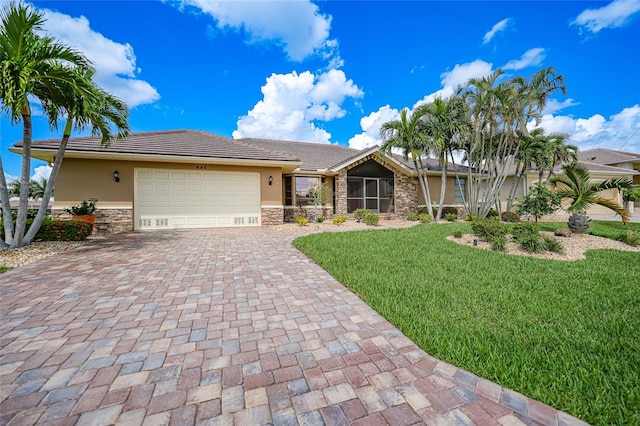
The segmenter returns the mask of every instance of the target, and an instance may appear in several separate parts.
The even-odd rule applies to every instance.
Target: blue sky
[[[236,1],[174,0],[168,1],[37,1],[30,4],[46,13],[45,31],[86,54],[96,65],[99,83],[128,103],[131,109],[130,124],[134,132],[173,129],[197,129],[228,137],[257,137],[335,143],[360,148],[380,143],[378,132],[382,123],[396,118],[400,110],[448,94],[471,77],[480,77],[502,67],[510,75],[529,75],[544,67],[552,66],[566,79],[567,96],[556,94],[549,103],[541,124],[547,132],[558,131],[570,134],[570,141],[583,149],[598,147],[640,152],[640,0],[604,2],[508,1],[485,2],[377,1]],[[20,175],[20,158],[6,149],[21,138],[22,127],[2,117],[0,123],[0,140],[3,165],[9,178]],[[49,129],[43,117],[34,117],[34,139],[60,137],[62,132]],[[43,162],[32,162],[35,177],[48,174]]]

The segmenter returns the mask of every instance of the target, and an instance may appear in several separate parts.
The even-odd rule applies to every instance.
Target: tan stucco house
[[[199,131],[175,130],[132,134],[107,148],[101,148],[99,137],[80,137],[70,139],[56,184],[52,216],[65,217],[64,209],[86,199],[97,197],[99,210],[96,214],[96,227],[103,232],[118,232],[136,230],[272,225],[290,221],[304,209],[310,209],[307,193],[310,187],[325,182],[332,191],[324,210],[325,216],[348,214],[359,207],[391,217],[404,217],[423,203],[418,186],[417,174],[412,165],[400,156],[381,156],[376,146],[360,150],[337,145],[248,138],[234,140]],[[60,140],[35,140],[32,145],[32,157],[49,162],[54,160]],[[435,161],[430,172],[434,176],[430,185],[433,197],[439,197],[439,170]],[[445,203],[452,206],[461,200],[451,179]],[[12,147],[12,152],[20,152],[21,142]]]

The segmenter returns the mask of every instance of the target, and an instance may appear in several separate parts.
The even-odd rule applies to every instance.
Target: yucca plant
[[[552,178],[550,182],[557,192],[563,199],[568,198],[572,202],[564,209],[573,215],[568,220],[568,227],[575,233],[584,233],[588,227],[588,217],[585,212],[593,205],[599,205],[607,208],[621,216],[624,225],[628,219],[628,213],[626,209],[619,205],[613,200],[600,196],[599,192],[612,189],[629,190],[635,188],[633,182],[626,178],[613,178],[598,182],[592,182],[590,172],[582,165],[578,163],[563,166],[563,174]]]

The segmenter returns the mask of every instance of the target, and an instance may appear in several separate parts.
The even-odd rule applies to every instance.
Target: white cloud
[[[632,107],[624,108],[621,112],[611,115],[608,120],[599,113],[587,118],[575,118],[568,116],[554,116],[550,114],[543,115],[541,122],[539,126],[544,128],[547,133],[554,132],[566,133],[570,135],[570,142],[578,145],[581,150],[591,149],[595,147],[636,152],[640,152],[640,134],[638,130],[640,126],[640,105],[636,104]],[[533,128],[534,124],[530,122],[529,129]]]
[[[507,18],[497,23],[484,35],[483,40],[483,44],[486,44],[491,41],[496,34],[501,31],[505,30],[513,21],[511,18]]]
[[[380,134],[380,129],[383,124],[389,121],[399,119],[399,111],[387,105],[385,105],[378,110],[364,117],[359,121],[363,132],[352,137],[348,142],[349,146],[356,149],[362,149],[376,145],[380,145],[382,141]]]
[[[459,86],[464,86],[469,79],[485,77],[493,72],[491,63],[488,63],[482,60],[475,60],[473,62],[455,65],[454,69],[441,74],[441,83],[443,87],[437,91],[427,95],[413,105],[414,109],[421,104],[433,102],[437,98],[445,98],[453,95]]]
[[[264,97],[247,114],[237,121],[237,130],[233,132],[233,138],[253,137],[329,143],[331,137],[330,133],[316,126],[315,121],[328,121],[345,116],[346,112],[340,105],[348,98],[359,98],[363,93],[351,80],[347,80],[343,70],[331,70],[316,76],[307,70],[299,75],[296,71],[286,74],[272,74],[261,89]]]
[[[7,184],[8,185],[12,183],[13,181],[18,180],[21,178],[18,176],[12,175],[5,173],[5,180]]]
[[[217,22],[218,29],[229,29],[246,33],[248,43],[257,43],[267,41],[271,41],[282,47],[291,60],[300,61],[311,55],[318,54],[326,59],[325,54],[332,58],[339,57],[336,51],[337,43],[329,38],[329,33],[332,17],[320,13],[318,6],[308,0],[296,1],[228,1],[193,0],[177,0],[169,2],[182,9],[186,6],[192,6],[213,17]]]
[[[34,168],[34,172],[30,179],[33,180],[40,182],[43,178],[48,180],[51,173],[52,168],[46,165],[42,166],[39,166]]]
[[[561,102],[554,99],[548,100],[543,111],[543,114],[548,115],[569,107],[579,105],[579,102],[575,102],[573,98],[569,98]]]
[[[532,66],[538,66],[546,56],[545,49],[541,48],[534,48],[525,52],[520,59],[513,60],[509,61],[506,65],[504,65],[503,69],[508,70],[518,70]]]
[[[630,21],[633,15],[640,12],[640,0],[615,0],[607,5],[598,9],[587,9],[580,13],[571,24],[579,27],[580,32],[587,30],[594,34],[605,28],[616,28],[621,27]]]
[[[73,47],[85,54],[94,64],[97,71],[96,82],[106,90],[114,94],[126,103],[130,107],[154,102],[160,98],[156,89],[147,82],[138,78],[139,70],[136,65],[136,57],[132,46],[128,43],[122,44],[109,39],[91,29],[89,20],[85,16],[75,17],[49,10],[43,10],[46,21],[44,28],[47,33],[54,36],[66,45]]]

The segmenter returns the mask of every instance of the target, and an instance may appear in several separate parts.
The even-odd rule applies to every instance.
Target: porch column
[[[336,210],[336,215],[340,216],[343,215],[347,215],[347,173],[346,169],[341,169],[336,177],[335,175],[335,188],[336,192],[335,196]]]

